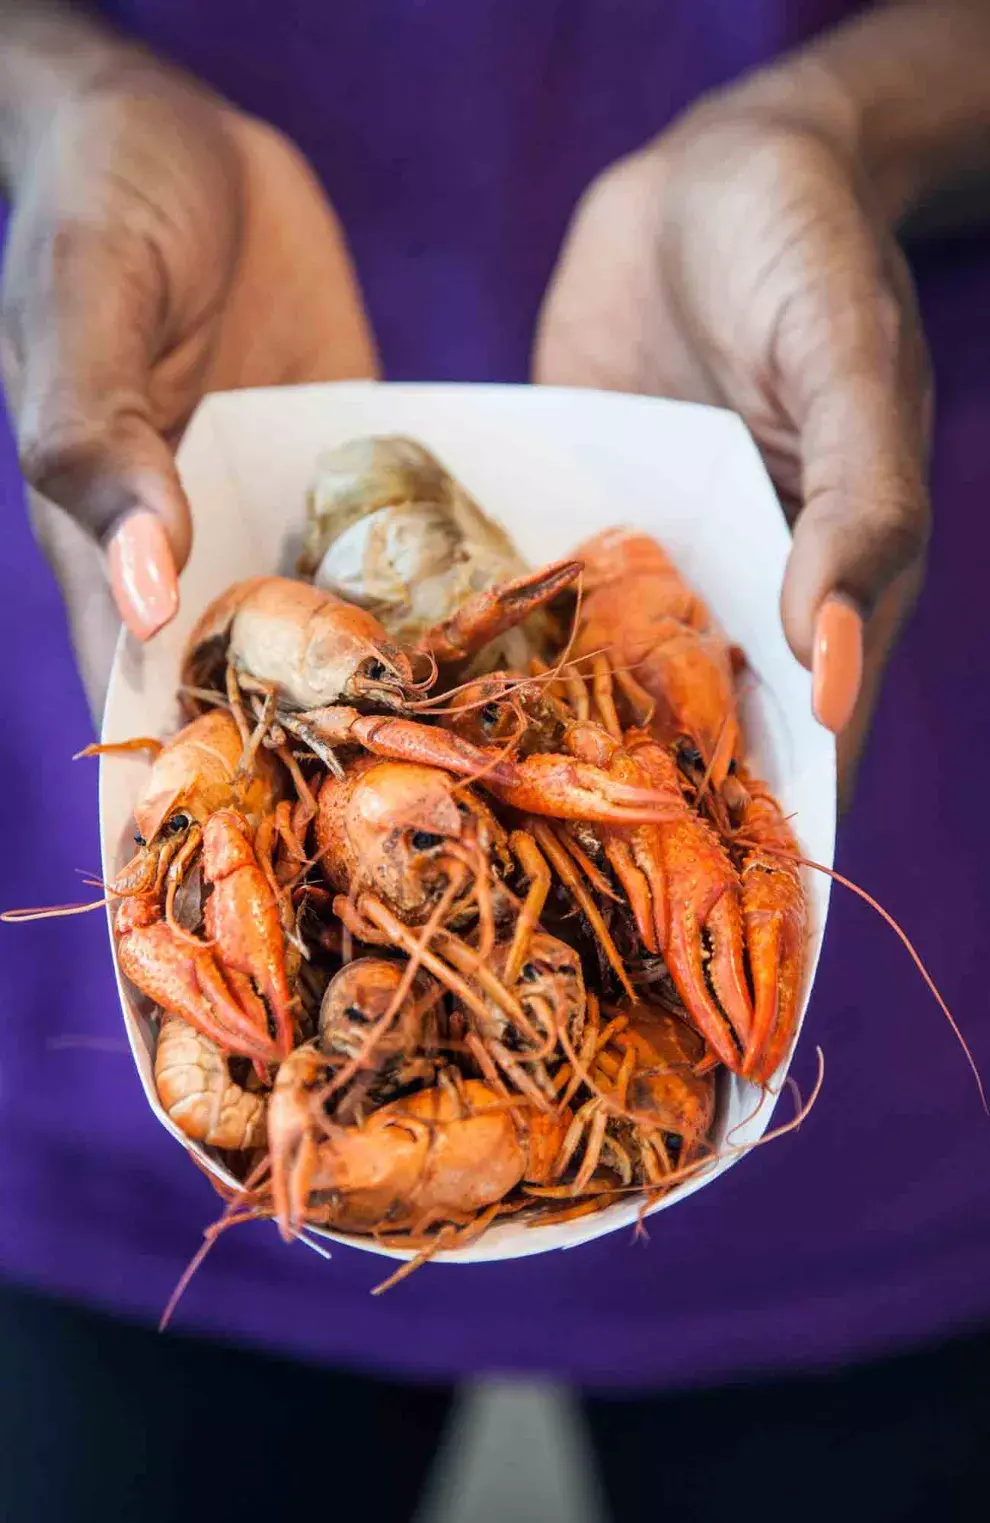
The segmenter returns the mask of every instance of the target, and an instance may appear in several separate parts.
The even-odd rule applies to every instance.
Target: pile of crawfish
[[[535,1225],[596,1211],[634,1191],[648,1204],[711,1157],[717,1074],[723,1068],[765,1086],[790,1049],[798,1013],[808,935],[797,848],[771,792],[745,769],[735,684],[740,664],[709,611],[650,537],[615,528],[576,548],[572,558],[534,572],[431,455],[407,439],[358,440],[324,459],[312,490],[299,579],[265,576],[231,586],[203,613],[188,642],[179,694],[187,724],[166,744],[132,739],[155,758],[136,812],[137,852],[111,885],[120,969],[156,1009],[155,1079],[164,1110],[191,1140],[214,1149],[241,1182],[240,1213],[275,1217],[286,1239],[314,1224],[425,1252],[461,1245],[509,1215]]]

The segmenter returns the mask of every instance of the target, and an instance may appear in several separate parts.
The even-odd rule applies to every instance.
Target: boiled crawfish
[[[485,514],[456,479],[420,443],[401,437],[376,437],[351,441],[320,457],[308,496],[306,529],[299,571],[322,587],[375,614],[394,641],[406,647],[418,645],[481,591],[524,576],[527,568],[507,534]],[[542,610],[535,608],[520,622],[491,635],[469,657],[470,674],[505,666],[523,669],[532,655],[541,654],[551,638],[551,626]]]
[[[222,682],[235,713],[240,707],[240,686],[267,698],[258,715],[259,732],[275,722],[303,740],[338,777],[343,771],[333,747],[354,745],[381,757],[430,764],[481,782],[505,802],[532,812],[621,821],[654,817],[657,807],[652,793],[615,784],[591,767],[557,755],[534,755],[516,763],[495,748],[475,746],[456,735],[403,715],[414,712],[420,701],[410,654],[393,645],[370,614],[312,586],[272,577],[237,584],[216,600],[201,618],[189,642],[185,666],[186,691],[196,703],[217,690],[221,668],[227,673]],[[580,569],[578,563],[566,562],[480,594],[429,635],[428,650],[438,660],[458,660],[495,631],[513,623],[572,581]],[[368,706],[393,712],[361,713]]]
[[[652,722],[660,738],[669,741],[685,735],[699,751],[716,787],[721,784],[740,746],[740,733],[734,687],[734,661],[738,659],[703,600],[687,586],[665,551],[649,536],[624,527],[605,531],[583,544],[575,554],[584,564],[584,596],[573,654],[580,657],[605,649],[619,685],[636,712],[636,723]]]
[[[566,1129],[565,1117],[509,1108],[501,1096],[479,1080],[463,1079],[455,1068],[440,1074],[437,1084],[391,1102],[371,1112],[360,1124],[331,1128],[321,1141],[314,1141],[308,1095],[300,1095],[297,1073],[282,1065],[268,1110],[274,1210],[284,1237],[291,1238],[306,1224],[319,1224],[344,1231],[404,1234],[411,1246],[419,1245],[430,1228],[440,1224],[470,1228],[480,1213],[494,1212],[521,1181],[547,1182]]]
[[[282,774],[274,757],[266,751],[258,754],[250,771],[242,771],[243,739],[234,719],[225,710],[213,709],[192,720],[165,744],[147,738],[89,746],[82,754],[86,756],[149,751],[155,759],[133,810],[138,832],[138,852],[109,885],[115,895],[143,894],[161,886],[163,874],[181,856],[171,871],[174,882],[200,845],[203,825],[217,809],[234,805],[256,827],[265,816],[273,815],[283,790]]]
[[[118,959],[122,972],[140,990],[164,1010],[178,1016],[229,1053],[244,1055],[263,1065],[286,1057],[294,1044],[293,998],[289,986],[287,943],[275,891],[255,856],[252,834],[245,816],[224,808],[210,815],[203,830],[203,876],[210,892],[205,911],[206,941],[167,923],[159,895],[133,895],[123,900],[115,919]],[[269,1015],[274,1023],[274,1036],[269,1029]]]

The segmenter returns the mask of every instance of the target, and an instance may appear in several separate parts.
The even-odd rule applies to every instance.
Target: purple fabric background
[[[823,1096],[801,1132],[746,1159],[720,1183],[653,1223],[645,1247],[622,1234],[570,1253],[499,1267],[429,1267],[380,1301],[368,1297],[382,1262],[339,1248],[328,1265],[302,1248],[283,1249],[270,1225],[243,1229],[221,1241],[186,1295],[176,1325],[326,1360],[427,1376],[503,1369],[550,1371],[598,1386],[673,1386],[867,1356],[990,1321],[990,1131],[960,1052],[900,946],[866,909],[837,889],[813,1007],[795,1073],[807,1090],[819,1041],[828,1062]],[[251,0],[119,0],[112,11],[243,103],[289,130],[311,156],[345,218],[388,369],[393,378],[524,379],[536,309],[573,201],[594,172],[653,133],[696,94],[767,57],[841,8],[724,0],[711,3],[364,0],[361,7]],[[937,371],[936,528],[927,593],[891,669],[854,806],[841,834],[839,866],[871,889],[911,929],[989,1073],[985,927],[990,916],[989,831],[979,785],[990,736],[984,681],[990,396],[985,337],[990,319],[990,248],[976,243],[930,252],[918,273]],[[98,916],[0,930],[0,1271],[9,1278],[147,1319],[157,1316],[217,1199],[147,1111],[121,1036],[104,926]],[[76,869],[98,866],[95,769],[68,759],[91,736],[56,590],[27,532],[11,440],[0,435],[0,649],[5,653],[0,768],[4,801],[0,904],[33,904],[77,897]]]

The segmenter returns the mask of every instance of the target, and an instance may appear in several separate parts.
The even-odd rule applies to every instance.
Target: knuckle
[[[602,172],[589,184],[577,203],[574,221],[583,224],[592,221],[610,224],[614,221],[622,226],[638,215],[644,204],[649,202],[651,186],[651,158],[648,152],[640,152],[617,161]]]
[[[875,514],[877,537],[886,548],[886,556],[892,568],[897,572],[923,560],[926,554],[930,535],[930,514],[927,501],[912,500],[880,507]]]
[[[51,421],[39,420],[36,424],[29,423],[21,429],[18,444],[18,455],[21,472],[29,486],[42,495],[67,506],[66,497],[84,486],[94,471],[101,450],[101,430],[87,422],[69,420]]]

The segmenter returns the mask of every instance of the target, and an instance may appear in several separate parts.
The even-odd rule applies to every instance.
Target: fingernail
[[[840,594],[833,594],[823,604],[817,617],[812,668],[813,682],[813,707],[816,718],[825,727],[837,735],[843,730],[851,718],[861,686],[863,662],[863,618],[849,600]]]
[[[172,619],[178,608],[178,584],[173,554],[160,519],[154,513],[139,511],[125,519],[110,542],[108,556],[111,586],[120,615],[130,631],[141,641],[147,640]]]

